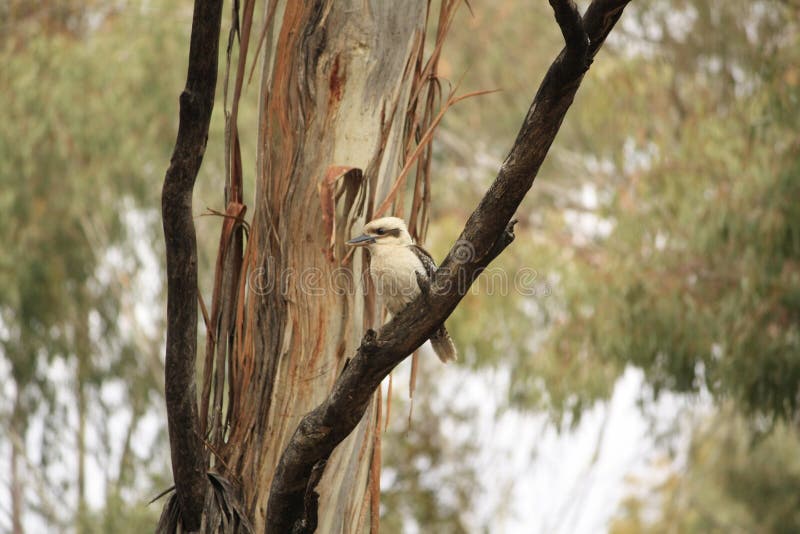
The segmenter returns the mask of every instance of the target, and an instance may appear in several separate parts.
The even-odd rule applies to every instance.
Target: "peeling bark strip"
[[[314,466],[321,460],[328,457],[334,449],[359,423],[375,390],[386,375],[399,363],[420,346],[454,309],[476,277],[513,239],[513,224],[510,220],[530,187],[556,135],[586,71],[629,0],[593,0],[582,19],[572,0],[550,0],[567,45],[554,61],[541,84],[514,144],[495,180],[469,219],[459,239],[437,272],[428,292],[382,327],[379,333],[368,330],[355,356],[345,368],[326,400],[302,419],[282,455],[273,479],[267,510],[266,529],[268,533],[281,533],[303,528],[303,518],[310,516],[305,497]],[[466,241],[475,253],[464,261],[459,260],[457,250]]]
[[[167,322],[165,390],[173,474],[184,529],[194,531],[200,528],[206,493],[209,486],[200,436],[196,399],[195,368],[197,329],[197,256],[195,230],[192,218],[192,192],[205,150],[211,114],[213,108],[218,64],[218,49],[222,4],[222,0],[195,0],[186,86],[180,97],[180,118],[177,139],[162,191],[162,214],[166,248],[167,272]]]

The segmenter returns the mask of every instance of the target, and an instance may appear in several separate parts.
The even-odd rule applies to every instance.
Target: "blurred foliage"
[[[796,135],[800,100],[798,7],[789,2],[704,1],[633,4],[595,63],[522,210],[517,242],[495,264],[512,282],[522,268],[531,268],[545,288],[533,297],[512,289],[510,298],[467,299],[454,313],[451,328],[468,353],[467,363],[478,366],[513,365],[509,404],[522,408],[547,408],[557,423],[577,423],[584,408],[611,395],[615,379],[628,364],[642,368],[655,395],[664,390],[693,393],[706,388],[718,398],[734,398],[743,411],[781,418],[796,416],[800,381],[800,207],[800,148]],[[467,89],[519,85],[520,74],[532,93],[537,76],[560,46],[551,14],[510,1],[472,7],[476,16],[454,30],[444,55],[455,75],[469,68]],[[522,89],[503,102],[494,94],[461,105],[448,113],[447,131],[440,138],[440,159],[451,178],[435,194],[439,212],[447,212],[449,227],[431,240],[450,241],[473,204],[446,192],[456,184],[459,192],[477,200],[495,173],[530,97]],[[502,43],[507,57],[515,57],[509,74],[483,66],[477,57],[493,54],[494,42]],[[508,53],[526,46],[537,53]],[[483,17],[504,21],[502,25],[488,24]],[[523,33],[545,24],[541,33]]]
[[[160,510],[158,505],[145,506],[146,500],[170,485],[163,414],[163,323],[159,272],[163,248],[160,220],[160,187],[172,150],[177,124],[177,99],[184,82],[193,3],[50,0],[0,2],[0,91],[4,96],[0,117],[8,127],[0,129],[0,209],[5,215],[0,235],[6,251],[0,258],[0,357],[8,366],[7,398],[0,407],[0,421],[32,448],[26,455],[30,468],[39,471],[40,484],[26,484],[27,511],[54,528],[65,529],[72,524],[79,532],[139,532],[152,530]],[[195,212],[200,215],[207,206],[222,211],[224,117],[220,82],[208,149],[198,181]],[[77,507],[79,439],[88,444],[83,459],[105,471],[103,509]],[[209,293],[220,223],[218,216],[197,218],[201,280],[204,292]],[[255,121],[239,121],[244,161],[255,162]],[[255,92],[245,86],[241,114],[256,117]],[[126,435],[112,435],[111,418],[127,419]],[[156,424],[153,444],[136,443],[141,432],[152,433]],[[252,164],[245,167],[245,187],[252,187]],[[87,482],[96,494],[99,480]]]
[[[721,412],[696,427],[683,468],[671,471],[655,488],[644,487],[644,493],[636,493],[624,502],[620,513],[610,526],[611,534],[649,533],[743,533],[750,532],[791,533],[800,531],[800,509],[797,505],[797,489],[800,485],[800,436],[796,429],[780,423],[770,434],[753,439],[753,428],[730,408]]]
[[[3,123],[14,126],[0,132],[0,178],[4,184],[0,207],[5,215],[2,239],[8,246],[1,260],[0,297],[3,325],[15,335],[3,339],[4,354],[13,361],[15,378],[23,384],[33,379],[39,353],[67,356],[74,348],[74,322],[89,311],[96,311],[103,322],[100,332],[114,328],[119,304],[119,286],[109,287],[96,272],[109,248],[130,246],[123,217],[140,204],[151,206],[159,191],[153,185],[163,170],[153,163],[166,160],[174,121],[163,114],[164,103],[174,100],[155,52],[164,48],[158,39],[129,42],[124,47],[111,28],[82,35],[54,31],[46,36],[29,39],[27,19],[5,34],[2,51],[4,105],[1,111]],[[58,3],[46,2],[40,8],[45,12],[57,11]],[[127,259],[136,257],[129,249],[117,248]],[[73,18],[64,6],[64,26]],[[29,13],[37,29],[42,27],[37,17]],[[161,138],[162,144],[140,140]],[[112,69],[108,66],[123,64],[124,68]],[[104,24],[113,25],[114,14]]]
[[[632,11],[629,26],[658,37],[642,54],[611,64],[586,88],[593,101],[579,106],[574,120],[586,129],[585,143],[577,145],[600,201],[587,228],[576,229],[575,234],[596,232],[569,260],[575,275],[564,279],[565,317],[556,323],[544,350],[561,359],[587,354],[601,369],[640,366],[654,391],[696,392],[707,388],[716,398],[732,398],[744,412],[791,420],[798,412],[800,377],[800,207],[800,150],[795,127],[800,115],[800,85],[796,79],[800,35],[797,9],[781,2],[708,1],[673,5],[672,9],[643,5]],[[601,220],[610,221],[613,229],[605,236],[595,230]]]
[[[151,209],[159,204],[160,184],[174,138],[176,101],[182,74],[188,28],[175,32],[175,18],[186,17],[168,2],[139,4],[52,0],[4,3],[0,10],[0,91],[4,95],[0,119],[7,127],[0,129],[0,204],[4,217],[0,235],[5,249],[0,261],[0,355],[9,368],[5,390],[13,397],[2,405],[2,423],[25,444],[30,469],[40,469],[40,484],[26,484],[28,506],[53,526],[72,524],[83,532],[138,532],[154,523],[158,510],[142,506],[142,484],[150,491],[151,476],[165,484],[164,476],[146,471],[155,465],[162,469],[164,455],[149,452],[140,458],[142,444],[133,444],[140,420],[160,396],[161,367],[159,314],[153,314],[143,326],[137,318],[141,243],[158,242],[160,226]],[[105,470],[106,510],[92,511],[73,505],[78,491],[78,461],[93,462]],[[124,450],[118,451],[120,436],[109,436],[108,422],[122,413],[130,413]],[[44,430],[28,434],[33,422],[44,418]],[[63,505],[49,510],[44,505],[49,496]],[[150,280],[145,294],[158,292]],[[66,472],[50,469],[55,465],[69,466]]]
[[[396,379],[394,384],[402,386],[397,389],[391,403],[388,430],[382,437],[381,510],[380,530],[392,534],[414,530],[447,534],[464,534],[477,531],[479,526],[469,522],[468,513],[480,485],[479,476],[473,468],[471,459],[476,452],[475,444],[468,439],[457,437],[447,430],[460,423],[474,418],[470,410],[458,410],[450,406],[446,407],[446,417],[442,416],[440,404],[436,398],[435,371],[440,362],[430,360],[421,362],[413,402],[409,402],[408,393],[402,380]],[[426,359],[433,354],[423,353],[419,356]]]

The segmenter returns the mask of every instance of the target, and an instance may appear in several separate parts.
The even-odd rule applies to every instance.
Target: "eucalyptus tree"
[[[187,82],[181,97],[181,125],[161,198],[167,250],[168,308],[166,395],[175,491],[164,510],[159,528],[213,531],[266,530],[272,532],[360,532],[377,527],[380,456],[378,425],[381,419],[378,386],[391,369],[417,349],[454,309],[476,276],[513,241],[513,215],[529,188],[594,57],[629,2],[594,0],[582,17],[572,1],[550,1],[566,44],[545,75],[511,151],[424,295],[376,332],[381,322],[373,297],[361,284],[365,257],[348,254],[344,243],[356,226],[389,210],[408,219],[413,236],[424,238],[430,197],[430,137],[445,108],[458,102],[456,94],[440,98],[437,65],[442,43],[459,2],[442,2],[437,17],[426,2],[353,4],[346,2],[266,2],[263,28],[254,28],[254,1],[234,5],[234,23],[228,43],[242,43],[224,92],[231,95],[226,127],[225,212],[213,293],[209,305],[200,300],[208,332],[199,407],[196,402],[197,257],[190,199],[204,152],[216,83],[222,2],[196,1]],[[237,109],[252,47],[263,53],[253,219],[246,225]],[[425,43],[428,20],[437,20],[432,43]]]

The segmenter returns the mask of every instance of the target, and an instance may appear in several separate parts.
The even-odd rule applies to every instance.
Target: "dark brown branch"
[[[583,27],[583,21],[575,3],[571,0],[549,0],[557,22],[561,30],[568,50],[579,57],[585,56],[589,43],[588,37]]]
[[[581,20],[573,2],[566,0],[550,0],[567,45],[554,61],[541,84],[516,140],[497,177],[469,219],[458,241],[440,267],[428,291],[382,327],[378,333],[368,330],[355,356],[343,371],[326,400],[303,418],[282,455],[273,480],[267,510],[266,526],[269,533],[290,532],[303,521],[306,490],[314,467],[318,461],[328,457],[334,449],[359,423],[375,390],[386,375],[399,363],[420,346],[451,313],[479,274],[513,239],[513,215],[530,188],[581,82],[595,55],[630,0],[594,0]]]
[[[295,522],[293,526],[292,534],[313,534],[316,530],[318,523],[318,513],[319,493],[316,492],[316,488],[322,477],[327,461],[327,457],[318,461],[314,466],[311,472],[305,494],[304,501],[304,515],[301,520]]]
[[[179,128],[174,149],[162,190],[162,214],[166,248],[167,272],[167,329],[165,375],[165,391],[173,475],[184,528],[190,532],[199,529],[208,485],[196,403],[195,366],[197,330],[197,258],[195,230],[192,215],[192,192],[205,150],[216,85],[222,0],[195,0],[186,87],[180,96]]]

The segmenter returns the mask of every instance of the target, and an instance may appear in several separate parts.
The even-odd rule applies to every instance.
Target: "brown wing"
[[[424,268],[429,279],[432,278],[437,269],[436,265],[431,255],[423,248],[417,245],[412,244],[409,247],[414,253],[420,261]]]
[[[447,331],[443,323],[431,336],[430,340],[434,351],[442,362],[446,363],[457,360],[457,351],[453,341]],[[431,255],[423,248],[417,245],[410,245],[410,249],[412,250],[423,265],[429,279],[432,279],[433,275],[436,271],[437,267]]]

